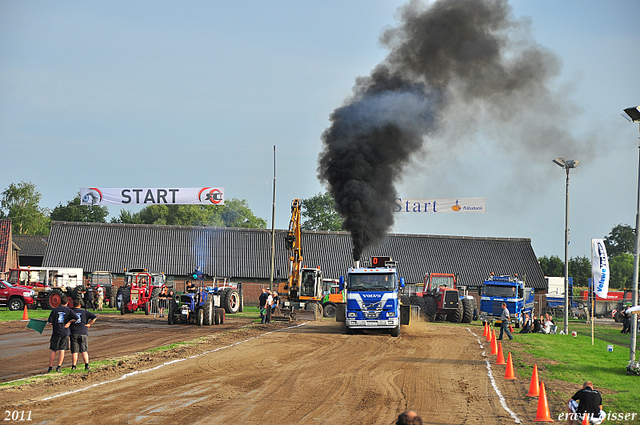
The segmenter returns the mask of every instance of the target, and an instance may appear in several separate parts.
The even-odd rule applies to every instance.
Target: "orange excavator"
[[[303,258],[301,242],[301,210],[300,199],[293,199],[291,209],[291,216],[288,233],[285,239],[285,246],[290,252],[290,268],[288,280],[279,284],[278,292],[283,298],[281,309],[283,315],[299,319],[308,318],[320,319],[323,315],[322,301],[324,296],[323,291],[323,280],[320,268],[303,268]]]

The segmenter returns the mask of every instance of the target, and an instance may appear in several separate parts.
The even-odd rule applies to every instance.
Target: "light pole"
[[[566,195],[565,218],[565,231],[564,254],[565,263],[564,266],[564,296],[564,335],[568,334],[569,287],[568,264],[569,226],[569,170],[578,167],[579,161],[575,160],[566,160],[563,158],[557,158],[553,160],[553,162],[566,170]]]
[[[635,245],[632,294],[632,305],[638,305],[638,273],[639,263],[640,237],[639,233],[640,223],[640,144],[639,147],[639,160],[637,204],[635,232],[636,234]],[[630,362],[635,362],[636,354],[636,335],[638,323],[636,314],[634,315],[631,324],[630,349]],[[640,123],[640,106],[623,109],[627,116],[622,116],[630,121],[636,123]]]

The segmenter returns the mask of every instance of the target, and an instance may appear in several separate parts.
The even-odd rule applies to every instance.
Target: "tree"
[[[611,259],[621,253],[635,253],[635,233],[633,228],[628,225],[619,224],[614,226],[608,236],[604,238],[606,248],[609,259]]]
[[[49,235],[49,210],[39,206],[42,195],[36,190],[36,186],[29,182],[21,182],[17,184],[11,183],[8,188],[2,192],[2,198],[0,202],[0,218],[11,220],[13,233],[20,235]]]
[[[118,216],[111,219],[111,223],[139,224],[143,224],[141,219],[139,213],[131,212],[133,211],[122,209]]]
[[[204,205],[155,205],[147,206],[137,213],[126,210],[122,210],[117,218],[112,219],[111,222],[116,223],[146,224],[167,225],[200,226],[255,228],[266,228],[266,220],[255,216],[249,208],[247,201],[234,198],[226,201],[224,206]]]
[[[569,276],[573,277],[573,283],[574,287],[588,287],[588,279],[591,278],[591,260],[585,256],[581,257],[572,257],[569,261]]]
[[[326,231],[337,231],[342,230],[343,218],[335,211],[335,201],[328,192],[316,194],[312,197],[301,200],[301,216],[307,219],[301,223],[301,229],[305,230]]]
[[[551,257],[543,256],[538,259],[540,265],[545,276],[554,277],[564,277],[564,261],[557,256],[553,255]]]
[[[626,253],[620,253],[611,259],[609,263],[610,269],[610,288],[631,288],[632,286],[633,265],[634,261],[633,255]]]
[[[80,195],[79,192],[76,196],[64,206],[61,204],[54,208],[50,216],[51,220],[56,221],[80,222],[91,223],[105,223],[107,215],[109,214],[108,207],[95,205],[80,205]]]

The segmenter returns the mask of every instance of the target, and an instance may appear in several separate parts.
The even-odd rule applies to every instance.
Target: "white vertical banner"
[[[610,273],[606,247],[603,239],[592,239],[592,269],[594,288],[596,295],[602,299],[606,299],[608,294]]]

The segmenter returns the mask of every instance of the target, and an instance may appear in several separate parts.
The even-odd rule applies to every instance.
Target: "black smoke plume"
[[[351,232],[354,247],[353,258],[359,260],[364,249],[382,239],[394,223],[392,207],[396,192],[395,185],[401,175],[404,166],[443,122],[448,109],[455,102],[479,103],[497,118],[513,113],[516,102],[548,92],[545,83],[559,72],[558,60],[531,41],[510,39],[525,23],[514,20],[508,2],[500,0],[440,0],[426,6],[414,0],[401,9],[401,26],[383,31],[380,42],[391,50],[386,59],[367,76],[356,79],[352,96],[330,116],[331,124],[322,135],[324,150],[319,156],[318,174],[321,181],[328,183],[329,190],[336,202],[336,209],[344,218],[344,229]]]

